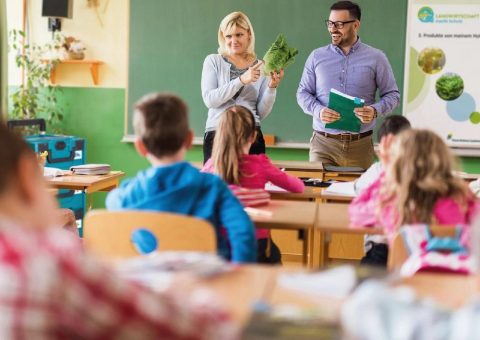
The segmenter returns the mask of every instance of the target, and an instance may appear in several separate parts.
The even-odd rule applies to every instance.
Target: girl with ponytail
[[[304,184],[300,179],[289,175],[274,166],[265,154],[253,155],[248,154],[251,146],[255,142],[256,134],[255,120],[252,113],[243,106],[232,106],[222,113],[214,140],[211,159],[207,161],[202,170],[206,172],[216,173],[226,182],[231,185],[235,185],[250,189],[263,189],[268,182],[292,192],[303,192]],[[271,241],[269,229],[257,229],[256,233],[258,244],[258,263],[281,263],[280,249]]]

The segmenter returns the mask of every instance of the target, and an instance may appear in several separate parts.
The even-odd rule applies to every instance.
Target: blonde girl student
[[[256,137],[255,118],[249,110],[241,106],[233,106],[222,113],[213,145],[212,156],[203,167],[202,171],[216,173],[228,183],[251,189],[264,188],[267,181],[292,192],[303,192],[305,184],[299,179],[285,173],[273,165],[268,157],[264,154],[256,155],[249,155],[249,150]],[[271,241],[269,229],[257,229],[256,233],[258,244],[258,262],[281,263],[281,257],[278,247]]]
[[[449,149],[442,139],[433,132],[428,130],[411,129],[401,132],[395,139],[391,139],[391,145],[387,148],[388,152],[380,151],[379,156],[385,167],[385,172],[353,201],[349,208],[350,218],[352,226],[383,226],[390,239],[401,225],[419,223],[429,223],[443,225],[469,225],[480,208],[479,203],[462,179],[454,176],[453,172],[455,163]]]

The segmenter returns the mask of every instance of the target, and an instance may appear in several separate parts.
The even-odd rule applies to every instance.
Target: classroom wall
[[[116,169],[125,171],[130,177],[139,170],[147,166],[147,162],[136,154],[132,144],[121,142],[124,129],[124,113],[126,93],[128,36],[128,22],[129,0],[98,0],[101,9],[108,3],[106,10],[101,12],[102,24],[97,20],[95,11],[87,6],[87,1],[77,1],[74,4],[73,20],[64,20],[62,32],[72,35],[84,41],[88,49],[86,57],[100,59],[106,62],[100,72],[100,86],[93,86],[86,70],[59,70],[57,76],[58,84],[62,86],[61,98],[66,107],[64,125],[65,133],[84,137],[87,141],[87,161],[93,163],[109,163]],[[46,19],[41,17],[41,0],[28,0],[32,37],[40,42],[46,41],[51,34],[47,30]],[[272,159],[308,160],[308,150],[282,149],[269,149],[268,154]],[[8,27],[21,27],[21,0],[7,0]],[[480,173],[480,158],[463,158],[464,171]],[[13,86],[19,83],[18,71],[14,67],[14,63],[9,64],[9,85]],[[195,146],[187,155],[188,160],[197,162],[202,160],[201,147]],[[94,207],[103,207],[105,194],[94,194]]]
[[[87,0],[73,2],[73,19],[62,19],[62,33],[66,36],[72,36],[83,42],[86,48],[86,60],[98,59],[104,62],[99,71],[100,84],[96,88],[126,88],[127,80],[127,73],[129,0],[97,0],[98,7],[89,7]],[[26,30],[30,34],[31,42],[42,45],[50,41],[52,37],[52,33],[48,31],[48,19],[41,16],[42,0],[27,0],[27,11]],[[59,85],[69,87],[93,87],[88,65],[60,65],[57,68],[56,78]],[[9,29],[22,29],[22,1],[16,0],[7,0],[7,12]],[[20,72],[17,67],[9,67],[9,85],[15,85],[21,83]],[[12,66],[13,54],[11,52],[9,61]]]

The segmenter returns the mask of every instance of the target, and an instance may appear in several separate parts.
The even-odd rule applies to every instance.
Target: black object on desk
[[[327,181],[323,181],[320,179],[304,177],[300,177],[300,178],[303,182],[305,186],[320,187],[326,187],[330,186],[333,182],[329,180]]]

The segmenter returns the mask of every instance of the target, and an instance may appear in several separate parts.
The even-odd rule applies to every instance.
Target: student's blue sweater
[[[220,178],[212,174],[202,173],[197,169],[186,162],[180,162],[168,166],[152,167],[138,173],[136,177],[123,181],[120,187],[109,193],[106,200],[106,205],[109,210],[132,209],[151,210],[176,213],[193,216],[207,220],[214,225],[217,238],[218,254],[226,258],[230,258],[230,253],[227,241],[220,231],[222,226],[226,229],[231,247],[231,260],[235,262],[256,262],[256,244],[254,226],[240,203]]]

